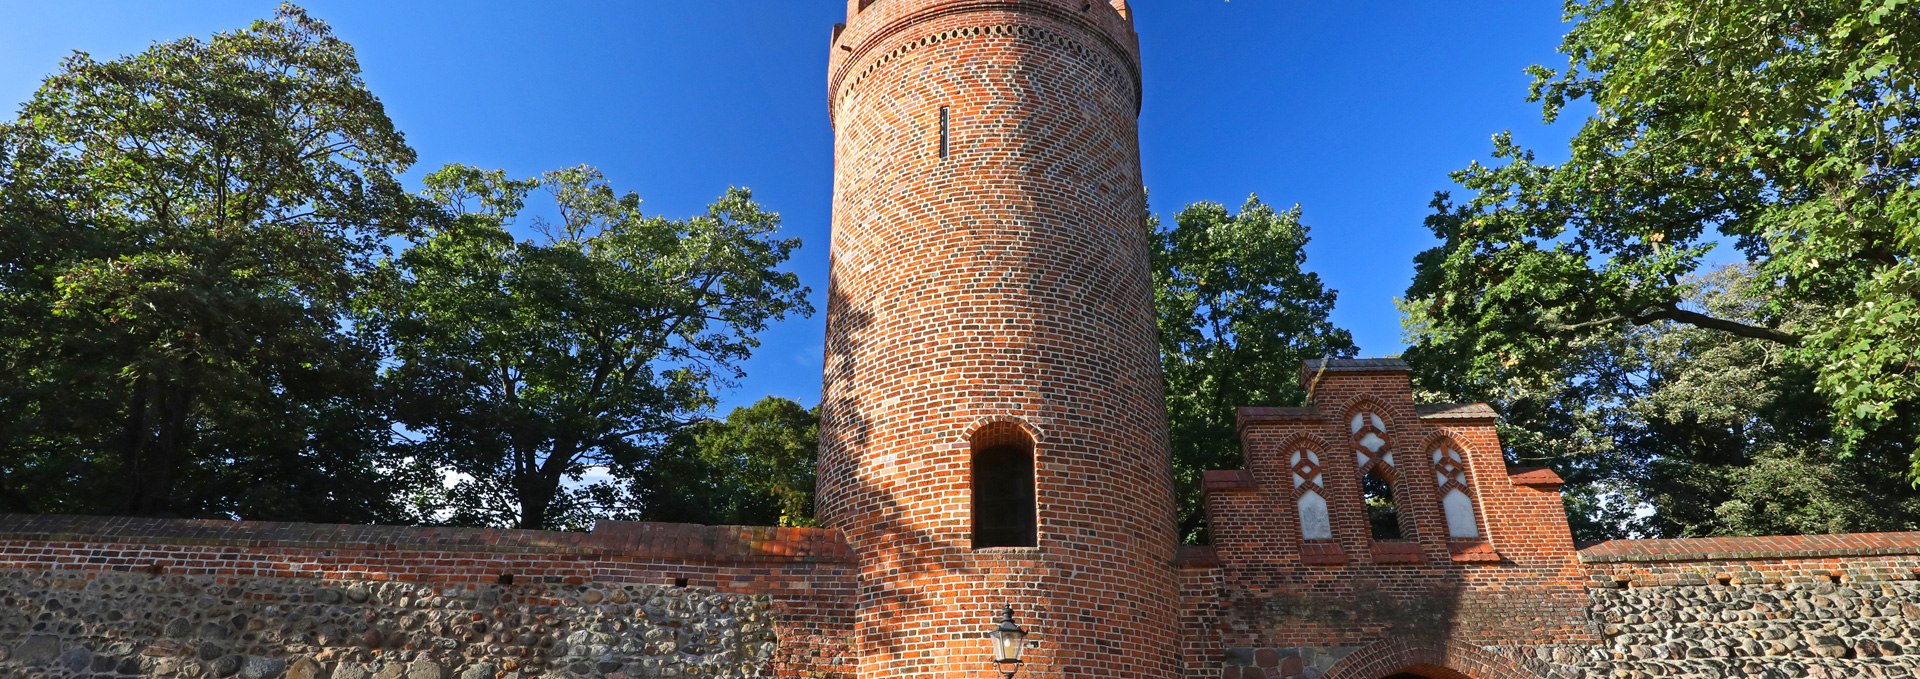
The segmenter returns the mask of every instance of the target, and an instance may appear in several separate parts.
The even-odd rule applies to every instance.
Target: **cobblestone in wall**
[[[48,571],[0,571],[0,678],[130,677],[344,679],[511,679],[536,676],[683,678],[758,676],[777,646],[767,597],[651,585],[458,585]]]
[[[1839,584],[1819,582],[1601,587],[1589,590],[1593,615],[1606,640],[1571,667],[1586,671],[1582,677],[1632,679],[1651,677],[1698,679],[1730,677],[1812,677],[1818,679],[1920,676],[1920,626],[1920,581],[1901,580]]]

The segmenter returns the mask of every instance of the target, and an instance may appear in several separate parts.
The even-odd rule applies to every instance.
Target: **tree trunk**
[[[152,380],[150,376],[142,375],[136,379],[129,394],[123,427],[123,440],[121,448],[121,456],[124,462],[126,487],[124,511],[137,514],[140,506],[140,499],[146,495],[145,485],[148,481],[148,464],[145,453],[150,438],[147,425]]]
[[[126,450],[128,474],[127,512],[136,516],[174,516],[172,499],[178,481],[179,469],[186,457],[191,396],[186,386],[178,383],[163,384],[151,376],[143,376],[136,381],[126,427]]]
[[[548,529],[553,501],[557,496],[565,470],[571,465],[572,459],[578,452],[579,445],[572,436],[564,436],[555,440],[549,455],[540,465],[535,473],[524,476],[525,483],[519,484],[521,507],[520,529]]]

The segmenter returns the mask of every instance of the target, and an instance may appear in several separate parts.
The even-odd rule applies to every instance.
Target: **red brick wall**
[[[1129,20],[1108,3],[1077,0],[878,0],[857,11],[832,42],[829,84],[836,137],[836,169],[819,489],[820,518],[845,532],[861,562],[859,633],[862,677],[980,676],[989,671],[986,632],[998,607],[1011,602],[1035,641],[1022,677],[1164,677],[1176,671],[1177,655],[1173,504],[1145,235],[1136,119],[1139,103],[1137,46]],[[1020,428],[1034,439],[1038,547],[971,549],[968,436],[995,422]],[[949,156],[938,155],[941,108],[949,110]]]
[[[468,584],[495,584],[508,574],[515,585],[647,584],[713,588],[722,592],[769,596],[780,646],[767,672],[782,677],[852,675],[856,662],[845,641],[852,631],[853,572],[850,553],[837,531],[799,528],[713,527],[692,525],[603,522],[591,534],[487,529],[366,526],[0,514],[0,570],[103,571],[168,575]]]
[[[1355,361],[1303,375],[1314,405],[1306,408],[1243,408],[1239,415],[1247,469],[1209,473],[1206,485],[1210,531],[1220,564],[1220,635],[1228,678],[1298,676],[1317,662],[1324,668],[1345,654],[1384,643],[1439,652],[1453,646],[1523,647],[1544,644],[1592,644],[1596,637],[1587,619],[1583,574],[1570,539],[1554,476],[1550,472],[1508,469],[1495,436],[1491,411],[1480,405],[1416,408],[1404,367],[1396,361]],[[1391,477],[1405,541],[1375,542],[1367,522],[1350,419],[1359,411],[1381,416],[1387,444],[1371,460],[1393,453]],[[1480,539],[1450,539],[1429,451],[1442,442],[1462,452]],[[1302,538],[1292,457],[1297,450],[1314,450],[1319,459],[1321,493],[1328,505],[1332,539],[1310,542]]]

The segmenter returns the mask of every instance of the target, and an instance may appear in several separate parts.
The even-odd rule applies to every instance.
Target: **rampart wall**
[[[1612,541],[1579,551],[1588,579],[1591,617],[1605,641],[1568,666],[1583,668],[1593,677],[1812,677],[1825,679],[1920,676],[1920,532],[1814,536]]]
[[[1313,402],[1305,408],[1242,408],[1239,417],[1247,468],[1209,473],[1205,488],[1214,545],[1181,552],[1185,676],[1234,679],[1380,679],[1405,673],[1435,679],[1614,679],[1758,677],[1920,677],[1920,533],[1616,541],[1575,549],[1564,517],[1557,478],[1550,470],[1506,466],[1494,428],[1495,413],[1482,404],[1415,405],[1400,361],[1377,359],[1310,362],[1302,376]],[[1389,476],[1402,536],[1382,540],[1370,524],[1359,479],[1369,470]]]
[[[590,533],[0,515],[0,677],[272,677],[354,679],[501,679],[535,676],[674,677],[851,677],[855,657],[850,651],[854,595],[852,558],[837,531],[604,522]]]
[[[1651,679],[1915,677],[1920,664],[1920,533],[1617,541],[1577,548],[1570,540],[1553,472],[1505,465],[1486,405],[1415,405],[1397,360],[1315,364],[1305,375],[1314,404],[1303,408],[1245,408],[1238,413],[1248,468],[1213,472],[1205,479],[1213,545],[1182,547],[1173,561],[1178,597],[1179,675],[1193,679]],[[619,678],[852,677],[858,672],[856,559],[839,531],[604,522],[590,533],[0,515],[0,678],[509,679],[538,676]],[[1359,478],[1368,473],[1387,476],[1399,518],[1394,536],[1370,520]],[[1070,629],[1030,625],[1037,648],[1061,648]],[[948,643],[984,650],[981,636],[958,632]]]

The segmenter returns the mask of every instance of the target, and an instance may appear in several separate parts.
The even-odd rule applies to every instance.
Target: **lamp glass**
[[[1023,632],[1004,630],[995,630],[989,634],[993,639],[995,662],[1002,663],[1019,662],[1024,648],[1024,639],[1025,635]]]

